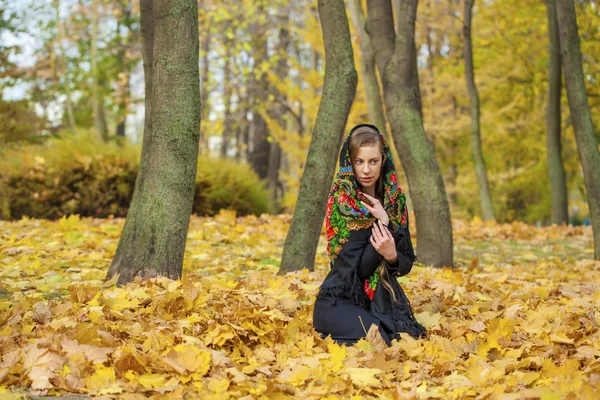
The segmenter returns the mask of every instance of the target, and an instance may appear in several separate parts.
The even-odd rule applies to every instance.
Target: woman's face
[[[353,160],[353,168],[356,179],[362,187],[364,191],[371,191],[370,189],[375,187],[376,182],[380,175],[382,162],[382,155],[377,145],[373,145],[371,146],[364,146],[359,148]]]

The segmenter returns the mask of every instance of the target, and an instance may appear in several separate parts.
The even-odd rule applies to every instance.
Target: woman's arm
[[[375,271],[381,263],[382,257],[376,250],[367,238],[366,242],[365,240],[366,245],[358,264],[358,271],[359,277],[363,280],[368,279]]]
[[[407,228],[401,228],[400,232],[392,234],[396,243],[397,254],[398,258],[395,263],[388,263],[389,272],[393,275],[398,276],[403,276],[409,273],[416,258],[412,244],[407,224]]]

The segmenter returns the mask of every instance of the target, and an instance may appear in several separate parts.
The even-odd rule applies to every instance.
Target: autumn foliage
[[[234,212],[224,211],[214,218],[192,218],[188,239],[183,280],[136,281],[121,289],[103,280],[124,222],[120,219],[81,219],[75,215],[55,222],[25,219],[15,222],[0,222],[0,397],[78,393],[111,398],[271,398],[347,398],[354,396],[373,398],[495,398],[504,393],[507,398],[594,398],[600,389],[599,262],[592,261],[591,227],[535,227],[518,223],[506,225],[454,222],[457,269],[430,269],[417,264],[409,275],[400,279],[420,321],[429,329],[428,338],[417,341],[405,336],[388,349],[374,331],[353,347],[339,346],[328,339],[323,340],[312,330],[312,308],[315,294],[328,269],[323,235],[319,246],[316,271],[277,276],[277,265],[291,216],[236,217]]]

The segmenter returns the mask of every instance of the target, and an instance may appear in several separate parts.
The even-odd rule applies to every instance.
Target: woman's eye
[[[372,165],[376,165],[378,162],[379,161],[375,160],[371,162]]]
[[[360,165],[361,163],[362,165],[362,160],[356,160],[356,162],[355,163]]]

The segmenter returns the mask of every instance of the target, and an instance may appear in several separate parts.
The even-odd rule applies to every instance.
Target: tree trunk
[[[267,187],[274,212],[281,212],[281,196],[279,176],[280,169],[282,165],[282,157],[283,153],[280,145],[278,141],[272,140],[270,144],[269,161],[269,166],[267,176]],[[289,21],[289,16],[281,18],[278,42],[279,59],[277,63],[276,73],[281,81],[285,81],[288,76],[287,52],[290,41],[289,31],[287,28]],[[285,93],[278,92],[276,96],[276,102],[270,109],[269,115],[278,122],[279,126],[285,129],[286,125],[285,117],[286,111],[285,106],[287,99]]]
[[[326,57],[323,93],[300,186],[297,202],[290,229],[287,235],[279,272],[283,273],[307,268],[314,271],[314,261],[325,214],[328,193],[333,179],[337,158],[337,151],[343,136],[349,112],[355,95],[357,83],[357,74],[355,69],[348,22],[343,0],[318,0],[318,6]]]
[[[470,100],[471,128],[471,133],[470,138],[473,161],[478,182],[483,220],[495,220],[495,215],[492,202],[487,175],[487,171],[483,154],[481,142],[480,125],[480,111],[479,98],[474,76],[474,69],[472,51],[471,29],[472,13],[472,8],[475,0],[465,0],[464,7],[463,33],[464,39],[464,51],[465,71],[467,87]]]
[[[423,124],[419,86],[418,81],[414,32],[417,7],[417,0],[402,0],[398,12],[398,34],[394,34],[394,22],[390,0],[369,0],[366,30],[370,37],[383,86],[387,114],[392,130],[392,134],[408,181],[411,199],[415,209],[417,229],[417,245],[419,260],[425,264],[437,267],[453,266],[453,250],[452,229],[449,206],[440,169],[431,142],[427,139]]]
[[[209,95],[210,91],[209,78],[210,74],[209,67],[209,59],[208,55],[210,50],[210,39],[211,41],[210,29],[206,28],[203,32],[201,57],[202,61],[201,80],[201,121],[205,121],[201,128],[200,149],[203,152],[208,150],[208,143],[207,130],[204,126],[208,125],[209,120],[208,116],[209,112]],[[206,0],[203,1],[203,6],[206,7]]]
[[[551,220],[552,224],[560,225],[568,223],[568,203],[566,177],[561,151],[561,109],[560,105],[561,97],[561,71],[560,48],[556,11],[555,0],[546,0],[548,23],[549,45],[548,78],[546,119],[547,137],[547,158],[552,200]]]
[[[593,229],[595,259],[600,259],[600,153],[592,122],[583,75],[582,66],[580,44],[576,19],[576,13],[573,0],[561,0],[556,3],[562,63],[564,74],[568,101],[578,149],[583,169],[591,222]]]
[[[60,20],[60,0],[55,0],[54,2],[57,31],[58,46],[60,53],[60,57],[63,61],[65,65],[64,76],[64,87],[66,99],[65,111],[66,111],[69,128],[73,134],[76,132],[76,125],[73,108],[70,89],[69,74],[69,67],[67,57],[66,57],[63,45],[64,33],[64,27]]]
[[[130,63],[126,60],[125,49],[126,43],[123,42],[120,32],[120,22],[119,20],[117,31],[119,49],[117,54],[118,76],[119,91],[118,94],[118,110],[117,117],[116,136],[119,138],[124,138],[126,134],[126,119],[129,111],[130,97],[130,78],[131,70]],[[130,37],[131,35],[131,6],[129,2],[122,4],[123,10],[122,22],[123,21]]]
[[[266,26],[254,24],[255,28],[254,52],[253,56],[254,60],[252,76],[253,100],[252,127],[248,152],[248,161],[261,180],[266,179],[268,167],[270,148],[270,143],[268,140],[269,133],[267,125],[257,108],[260,107],[267,97],[269,92],[269,83],[266,74],[260,71],[262,62],[268,62]],[[259,12],[264,13],[263,7],[259,7]],[[255,77],[258,73],[258,78]]]
[[[353,24],[358,34],[361,54],[361,64],[362,76],[364,83],[369,114],[371,120],[388,139],[389,137],[386,131],[386,123],[379,85],[376,74],[374,55],[370,41],[364,27],[365,23],[364,13],[361,4],[361,0],[348,0],[348,6]]]
[[[226,158],[230,140],[233,136],[233,132],[232,128],[233,124],[231,112],[232,83],[231,78],[232,75],[231,70],[233,41],[229,40],[225,40],[225,45],[227,53],[225,60],[223,83],[224,120],[220,153],[223,158]]]
[[[91,20],[90,22],[92,27],[91,44],[90,56],[91,60],[91,71],[93,83],[92,86],[92,105],[95,127],[102,140],[106,142],[108,139],[108,134],[105,117],[103,100],[100,91],[100,75],[98,67],[98,57],[97,44],[98,38],[99,16],[100,11],[97,2],[99,0],[94,0],[91,12]]]
[[[194,193],[198,152],[200,113],[200,101],[198,59],[199,55],[198,10],[197,0],[163,0],[159,1],[141,0],[141,14],[145,72],[151,72],[151,90],[146,92],[146,103],[151,102],[151,109],[146,111],[150,128],[144,132],[141,162],[132,201],[116,253],[108,272],[109,277],[119,273],[118,285],[123,285],[138,276],[145,278],[163,275],[172,279],[181,278],[184,252]],[[149,43],[153,41],[153,51],[148,51]],[[148,63],[153,63],[153,69],[146,68]]]

